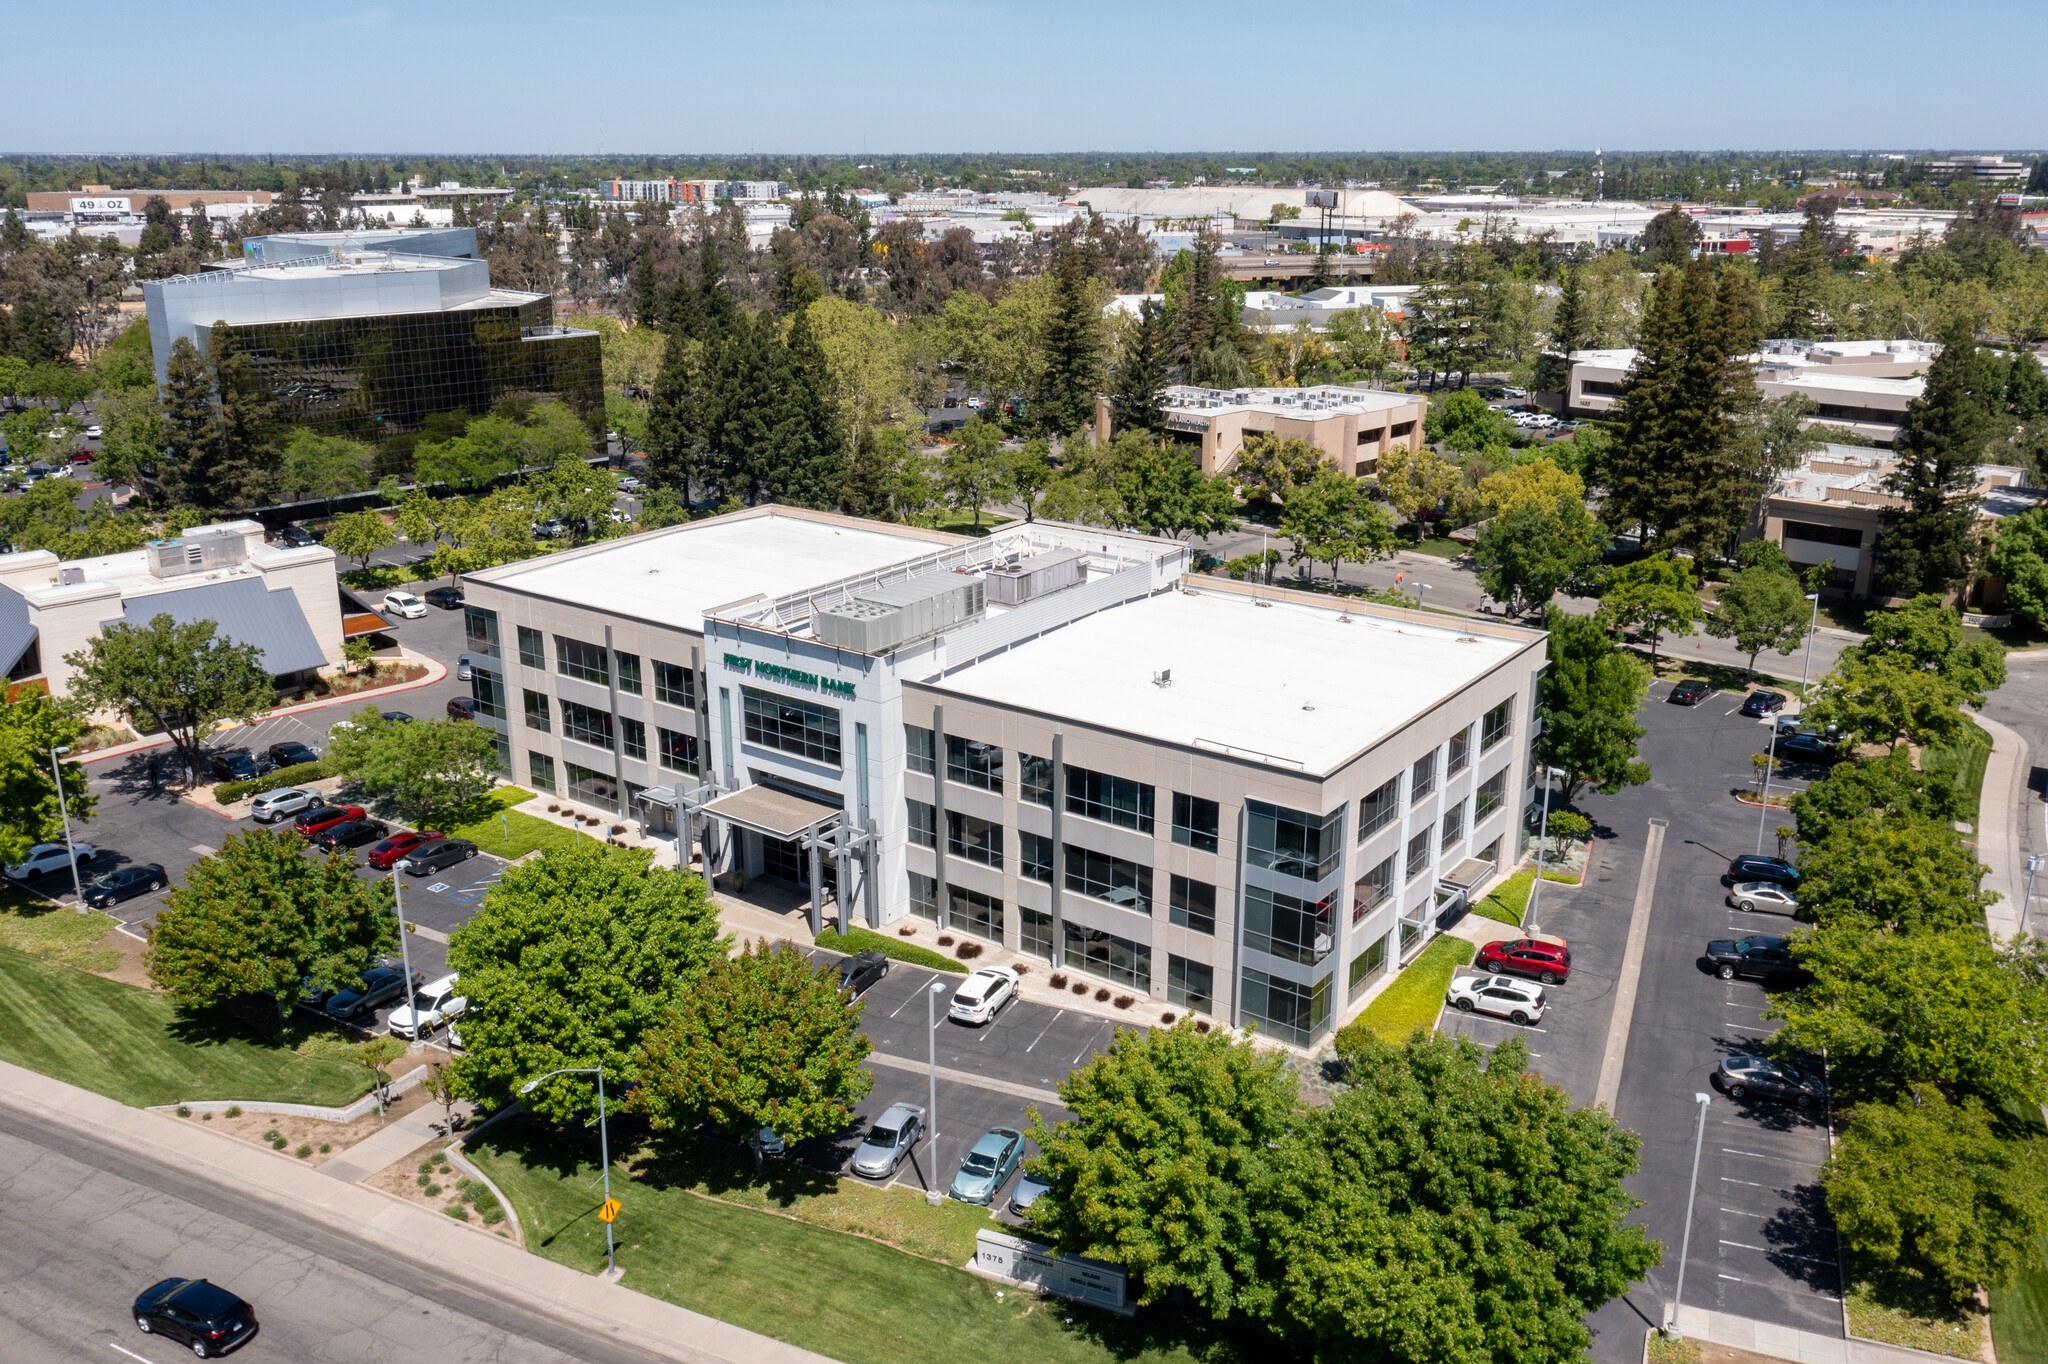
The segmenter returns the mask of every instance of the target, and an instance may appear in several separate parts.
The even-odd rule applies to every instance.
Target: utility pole
[[[1679,1339],[1678,1314],[1681,1303],[1693,1217],[1693,1206],[1697,1196],[1697,1184],[1706,1113],[1712,1099],[1707,1092],[1696,1092],[1694,1097],[1698,1107],[1695,1154],[1688,1190],[1688,1196],[1677,1282],[1668,1317],[1662,1329],[1666,1339]]]
[[[937,1186],[937,1150],[938,1128],[936,1120],[936,1023],[935,1000],[946,988],[943,982],[935,979],[926,992],[928,1011],[929,1081],[928,1105],[926,1126],[928,1134],[927,1151],[932,1167],[927,1177],[926,1202],[934,1207],[943,1201],[943,1195]]]
[[[52,768],[65,834],[66,851],[74,884],[75,902],[75,913],[82,914],[90,912],[83,898],[82,886],[68,813],[68,805],[65,798],[60,758],[72,750],[67,746],[53,746],[51,750]]]

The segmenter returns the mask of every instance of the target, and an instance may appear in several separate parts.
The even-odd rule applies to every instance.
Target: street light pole
[[[1800,694],[1801,709],[1802,715],[1807,701],[1807,686],[1810,675],[1811,654],[1814,636],[1817,631],[1818,592],[1806,594],[1807,599],[1813,604],[1803,666]]]
[[[66,851],[74,883],[75,901],[75,912],[81,914],[89,913],[88,908],[84,901],[71,828],[68,818],[68,806],[64,792],[60,758],[72,750],[67,746],[53,746],[51,750],[52,768],[65,834]]]
[[[1527,907],[1525,928],[1530,935],[1540,933],[1538,911],[1545,858],[1547,850],[1547,821],[1551,776],[1562,778],[1565,774],[1562,769],[1546,766],[1541,769],[1543,780],[1543,806],[1540,818],[1535,877]]]
[[[1681,1304],[1693,1217],[1693,1207],[1697,1194],[1697,1184],[1706,1113],[1711,1101],[1710,1095],[1704,1092],[1696,1092],[1694,1097],[1698,1107],[1695,1153],[1689,1189],[1676,1288],[1667,1319],[1663,1327],[1663,1333],[1667,1339],[1680,1339],[1677,1317]]]
[[[2028,857],[2026,865],[2028,873],[2027,886],[2020,914],[2018,934],[2023,937],[2027,931],[2027,923],[2032,901],[2035,877],[2039,871],[2048,866],[2048,854],[2036,854]]]
[[[409,1000],[415,988],[410,967],[406,923],[403,916],[401,872],[394,866],[391,875],[394,892],[395,911],[397,916],[404,976]],[[414,1000],[413,1019],[414,1044],[420,1040],[420,1012]]]
[[[1778,726],[1775,718],[1772,718],[1770,739],[1767,747],[1765,773],[1757,839],[1756,852],[1760,857],[1762,851],[1765,828],[1770,810],[1769,799],[1772,770],[1775,760],[1775,745],[1778,734]]]
[[[1433,585],[1425,583],[1417,583],[1417,610],[1423,609],[1423,604],[1425,600],[1421,594],[1432,589]]]
[[[594,1073],[597,1077],[600,1112],[600,1137],[603,1186],[607,1205],[612,1201],[608,1147],[608,1133],[603,1066],[585,1068],[561,1068],[544,1074],[522,1085],[518,1092],[523,1096],[531,1093],[540,1083],[559,1074]],[[612,1220],[606,1220],[607,1256],[607,1277],[613,1276],[616,1272],[613,1226]]]
[[[929,1084],[927,1117],[928,1151],[932,1164],[925,1196],[928,1204],[936,1206],[944,1200],[936,1185],[937,1168],[936,1075],[936,998],[944,992],[945,986],[942,981],[934,980],[927,990],[929,1063]]]

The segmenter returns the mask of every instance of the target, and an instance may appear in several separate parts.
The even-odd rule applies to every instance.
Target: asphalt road
[[[255,1306],[260,1331],[231,1358],[292,1364],[378,1364],[395,1359],[500,1361],[504,1364],[644,1364],[655,1357],[596,1337],[511,1301],[479,1292],[431,1264],[305,1221],[293,1211],[71,1130],[48,1128],[18,1111],[0,1105],[0,1356],[13,1364],[74,1364],[78,1361],[137,1359],[158,1364],[189,1356],[183,1348],[137,1332],[128,1310],[137,1291],[167,1277],[204,1277],[231,1289]]]
[[[2017,731],[2028,745],[2028,766],[2025,775],[2026,792],[2018,820],[2021,857],[2048,852],[2048,649],[2009,656],[2007,684],[1990,697],[1983,713]],[[2048,907],[2048,878],[2037,878],[2028,928],[2037,936],[2048,934],[2048,921],[2042,914]],[[2025,894],[2024,880],[2014,888],[2015,897]]]

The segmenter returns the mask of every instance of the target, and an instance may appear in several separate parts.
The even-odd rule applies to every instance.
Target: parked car
[[[328,852],[344,848],[353,848],[380,841],[387,836],[390,827],[382,821],[367,818],[347,821],[324,830],[312,839],[316,846]]]
[[[880,952],[870,949],[846,958],[838,964],[839,986],[849,1005],[857,1000],[862,994],[885,976],[889,968],[889,959]]]
[[[1761,717],[1775,713],[1786,704],[1788,697],[1784,694],[1764,689],[1758,689],[1750,693],[1741,704],[1740,713],[1746,716]]]
[[[1546,1009],[1545,994],[1541,986],[1502,975],[1463,977],[1454,981],[1446,996],[1446,1002],[1462,1013],[1483,1012],[1505,1018],[1519,1025],[1540,1022]]]
[[[5,876],[16,880],[68,870],[71,866],[74,852],[78,868],[83,869],[97,853],[94,846],[88,843],[75,843],[68,849],[63,843],[42,843],[34,846],[22,861],[4,866]]]
[[[1677,684],[1666,700],[1670,703],[1693,706],[1711,694],[1714,689],[1704,681],[1697,679],[1687,679]]]
[[[957,1021],[980,1024],[993,1022],[1003,1009],[1016,998],[1019,981],[1018,973],[1009,967],[991,966],[977,969],[955,990],[948,1016]]]
[[[386,724],[394,724],[412,721],[414,717],[408,713],[397,711],[380,711],[380,717]]]
[[[85,428],[84,435],[89,439],[101,439],[103,436],[103,429],[99,424],[90,425]]]
[[[144,1290],[133,1302],[132,1312],[139,1332],[160,1335],[174,1342],[188,1346],[198,1358],[218,1356],[249,1338],[258,1328],[252,1307],[234,1294],[204,1279],[168,1278]]]
[[[473,681],[473,657],[470,653],[464,652],[458,656],[456,667],[456,676],[459,681]]]
[[[545,521],[534,523],[532,531],[535,541],[544,541],[562,538],[568,534],[567,528],[559,519],[550,519]]]
[[[1784,859],[1764,855],[1750,854],[1737,856],[1730,864],[1722,879],[1724,885],[1732,886],[1738,882],[1763,881],[1784,886],[1795,891],[1802,877],[1797,868]]]
[[[318,540],[310,531],[301,526],[295,524],[286,526],[276,537],[276,543],[288,547],[309,547],[317,544]]]
[[[443,837],[441,833],[428,831],[402,831],[390,835],[371,848],[365,859],[370,867],[380,870],[387,870],[413,850],[428,842]]]
[[[339,806],[324,805],[307,809],[294,818],[293,827],[300,835],[311,839],[330,829],[347,822],[363,819],[366,815],[363,807],[356,805]]]
[[[420,987],[409,1003],[394,1010],[387,1018],[387,1027],[393,1034],[411,1039],[431,1034],[460,1014],[466,1006],[466,998],[458,993],[459,974],[450,974]]]
[[[462,590],[456,587],[444,585],[430,589],[422,597],[427,603],[440,608],[450,610],[460,608],[464,603],[464,596]]]
[[[224,782],[253,780],[272,770],[274,766],[267,757],[256,757],[241,751],[214,752],[209,758],[209,768],[217,781]]]
[[[1727,901],[1732,907],[1745,912],[1753,912],[1759,909],[1797,915],[1801,904],[1790,890],[1778,883],[1765,881],[1737,882],[1731,889]]]
[[[924,1129],[925,1109],[905,1102],[890,1106],[875,1122],[852,1156],[851,1167],[856,1174],[877,1179],[890,1177],[902,1159],[910,1153]]]
[[[1756,979],[1765,983],[1797,983],[1807,975],[1794,959],[1787,946],[1787,939],[1779,936],[1752,936],[1734,940],[1712,940],[1707,943],[1705,954],[1711,970],[1722,980],[1732,980],[1739,977]]]
[[[272,744],[266,751],[266,755],[275,768],[289,767],[319,761],[320,755],[318,750],[304,743],[288,741]]]
[[[620,477],[616,484],[617,491],[630,493],[639,491],[643,486],[642,480],[635,476],[628,475]]]
[[[1565,939],[1545,934],[1511,941],[1504,940],[1486,944],[1479,951],[1473,964],[1476,969],[1497,973],[1502,972],[1533,977],[1546,985],[1567,980],[1570,971],[1571,955]]]
[[[1048,1182],[1028,1173],[1020,1178],[1010,1200],[1010,1211],[1021,1217],[1028,1217],[1028,1212],[1033,1203],[1052,1186]]]
[[[112,870],[95,877],[84,884],[85,903],[92,908],[103,908],[145,894],[161,890],[168,881],[162,865],[154,863]]]
[[[270,824],[286,817],[301,814],[324,803],[324,798],[318,793],[305,788],[284,787],[258,794],[252,801],[251,818],[259,824]]]
[[[426,616],[426,605],[417,595],[401,590],[394,590],[387,593],[383,600],[383,609],[406,619],[420,618]]]
[[[777,1156],[785,1154],[787,1149],[786,1140],[771,1127],[763,1126],[757,1135],[756,1142],[762,1154]]]
[[[1804,1109],[1824,1100],[1827,1092],[1824,1083],[1819,1077],[1767,1058],[1751,1056],[1731,1056],[1721,1060],[1712,1076],[1713,1082],[1732,1099],[1740,1100],[1752,1095],[1784,1099]]]
[[[1023,1143],[1022,1133],[1014,1128],[998,1127],[990,1130],[978,1139],[964,1158],[949,1187],[948,1195],[960,1201],[981,1206],[990,1205],[1016,1168],[1021,1158]]]
[[[1833,744],[1820,735],[1804,732],[1800,732],[1779,738],[1775,743],[1774,750],[1779,760],[1784,762],[1827,763],[1835,762],[1838,756]]]
[[[419,848],[415,849],[393,863],[393,867],[415,877],[424,877],[476,856],[479,851],[474,843],[461,839],[438,838]]]
[[[359,1021],[371,1015],[376,1009],[406,996],[408,985],[404,971],[396,966],[378,965],[365,970],[358,987],[339,991],[329,998],[325,1010],[336,1019],[344,1021]],[[420,982],[420,973],[414,971],[411,986],[416,989]]]
[[[445,707],[448,718],[459,720],[475,720],[477,711],[477,701],[472,697],[456,697],[449,700]]]

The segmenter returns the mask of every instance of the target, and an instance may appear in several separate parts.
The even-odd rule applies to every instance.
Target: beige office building
[[[1367,987],[1427,941],[1517,855],[1541,634],[1190,576],[1180,542],[1039,522],[973,540],[791,509],[762,508],[485,571],[469,578],[467,607],[478,698],[514,775],[586,807],[617,813],[702,854],[709,869],[809,886],[816,925],[830,897],[871,927],[919,915],[1115,987],[1311,1046],[1352,1013]]]
[[[1379,458],[1391,448],[1420,449],[1428,408],[1426,396],[1338,386],[1219,390],[1177,385],[1165,390],[1165,430],[1168,437],[1197,455],[1206,474],[1222,473],[1234,466],[1250,436],[1302,439],[1321,450],[1330,463],[1344,472],[1358,476],[1376,474]],[[1113,410],[1107,397],[1097,397],[1095,438],[1106,442],[1113,433]]]

